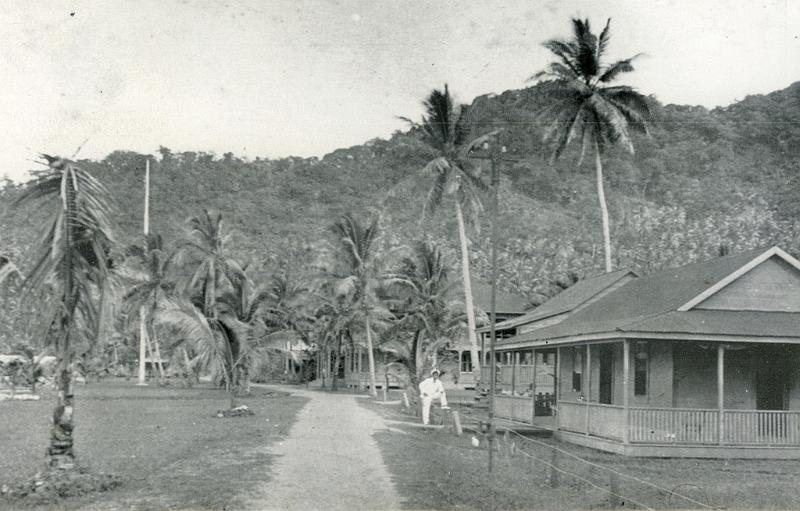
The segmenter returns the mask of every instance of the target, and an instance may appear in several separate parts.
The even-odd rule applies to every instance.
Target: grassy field
[[[488,452],[482,443],[478,449],[471,444],[472,433],[467,432],[459,438],[449,431],[424,429],[393,423],[390,431],[375,435],[385,460],[407,509],[587,509],[606,508],[701,509],[706,507],[736,509],[800,509],[800,461],[659,459],[629,458],[542,438],[525,439],[511,434],[506,441],[501,437],[495,459],[495,469],[490,477],[487,471]],[[366,404],[391,419],[404,420],[398,408]],[[550,466],[554,463],[560,470],[557,487],[551,487]],[[661,490],[623,476],[631,476],[657,485]],[[669,491],[691,498],[694,502],[682,499]],[[625,475],[613,477],[618,481],[612,482],[612,471]],[[558,452],[553,459],[554,446],[567,452]],[[622,498],[614,498],[607,493],[612,490]],[[569,454],[590,462],[594,465],[572,458]]]
[[[123,478],[123,486],[108,493],[68,500],[49,507],[55,509],[236,509],[237,497],[269,478],[270,455],[264,447],[284,436],[305,399],[254,389],[253,396],[240,400],[256,413],[255,417],[233,418],[214,418],[215,411],[228,407],[228,397],[223,391],[205,386],[189,389],[153,386],[137,387],[131,382],[109,382],[76,387],[76,451],[80,464],[89,465],[93,471],[115,473]],[[0,401],[0,483],[31,476],[45,460],[44,453],[48,440],[52,399],[37,401]],[[0,498],[0,510],[16,509],[19,504],[11,504]]]

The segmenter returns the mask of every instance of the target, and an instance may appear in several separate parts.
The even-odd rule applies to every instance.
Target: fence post
[[[610,507],[615,508],[619,508],[622,504],[620,497],[619,478],[616,472],[610,472],[610,479],[609,483],[610,487],[609,502]]]
[[[462,436],[463,432],[461,424],[459,412],[454,410],[451,414],[455,430],[457,436]]]
[[[551,459],[550,476],[550,484],[551,488],[558,488],[560,484],[558,468],[558,451],[554,448],[552,451]]]

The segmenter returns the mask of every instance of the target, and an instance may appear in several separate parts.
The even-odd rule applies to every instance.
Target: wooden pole
[[[532,348],[532,371],[531,394],[532,405],[531,424],[534,424],[536,413],[535,414],[536,399],[536,350]]]
[[[718,418],[718,442],[721,446],[724,442],[724,358],[725,348],[723,344],[719,344],[717,347],[717,370]]]
[[[629,387],[630,359],[630,341],[624,338],[623,343],[623,422],[623,444],[629,444],[629,433],[630,391]]]
[[[140,309],[140,328],[139,351],[138,380],[137,385],[142,386],[146,386],[145,359],[147,336],[146,325],[145,308],[143,305]],[[145,174],[144,207],[143,220],[143,232],[145,240],[145,250],[147,250],[147,237],[149,233],[149,199],[150,177],[150,162],[148,157],[146,161]]]
[[[557,404],[560,397],[560,393],[561,375],[560,371],[561,359],[561,346],[556,349],[555,359],[555,367],[554,388],[553,392],[554,394],[553,399]],[[555,425],[555,429],[559,431],[560,421],[560,415],[556,409]]]
[[[590,404],[591,400],[591,344],[586,344],[586,379],[585,402],[586,407],[585,426],[585,433],[588,437],[590,429],[591,413],[591,408]]]
[[[516,386],[516,371],[518,360],[518,352],[512,352],[512,366],[511,389],[511,394],[513,398],[516,394],[515,390]]]

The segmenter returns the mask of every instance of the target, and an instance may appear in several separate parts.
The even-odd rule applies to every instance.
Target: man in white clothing
[[[432,369],[430,377],[422,381],[419,386],[422,402],[422,416],[423,424],[429,424],[430,408],[433,400],[439,398],[443,410],[448,408],[445,391],[441,380],[439,379],[440,371],[436,369]]]

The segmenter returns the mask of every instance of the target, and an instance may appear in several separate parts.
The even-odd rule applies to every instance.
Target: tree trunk
[[[74,411],[74,398],[72,390],[72,352],[70,344],[70,332],[77,303],[77,296],[74,289],[72,249],[75,207],[75,189],[68,178],[72,175],[67,168],[62,177],[62,196],[64,207],[62,212],[64,216],[62,224],[64,230],[62,243],[65,248],[62,261],[63,294],[61,298],[62,310],[60,324],[61,339],[57,344],[57,351],[59,358],[59,368],[57,376],[57,392],[56,405],[53,413],[50,445],[47,451],[50,467],[58,469],[74,469],[73,433],[74,429],[73,415]]]
[[[604,246],[605,270],[607,273],[612,271],[611,244],[610,234],[609,217],[604,190],[603,177],[603,172],[601,160],[601,156],[598,144],[595,138],[594,143],[597,190],[601,211],[601,216],[603,236]]]
[[[462,210],[460,204],[456,202],[456,211],[462,260],[462,275],[465,299],[465,307],[467,316],[468,328],[468,336],[470,344],[470,351],[473,364],[472,368],[477,389],[477,382],[479,382],[481,377],[481,373],[476,334],[476,327],[472,294],[470,274],[469,258],[465,228]]]
[[[374,358],[372,337],[369,317],[367,316],[365,320],[365,324],[367,343],[369,369],[370,385],[370,393],[373,397],[377,397],[376,382],[376,377],[375,362]]]
[[[332,384],[331,385],[333,391],[337,390],[337,380],[338,372],[340,364],[340,358],[339,354],[341,350],[341,344],[342,340],[340,335],[337,341],[336,349],[334,355],[335,356],[333,370],[331,377]]]

